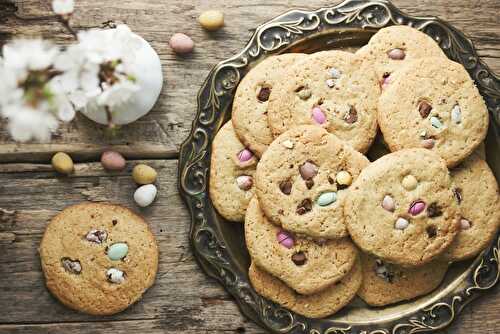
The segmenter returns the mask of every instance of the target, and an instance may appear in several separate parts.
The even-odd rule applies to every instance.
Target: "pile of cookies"
[[[480,151],[488,126],[488,113],[485,103],[465,69],[447,58],[435,41],[423,33],[407,26],[394,26],[379,30],[356,54],[340,51],[325,51],[312,54],[287,54],[269,57],[249,71],[238,86],[233,104],[232,119],[221,128],[213,141],[210,177],[210,196],[217,211],[227,220],[244,223],[246,244],[252,261],[249,271],[250,282],[258,293],[299,314],[316,318],[331,315],[346,305],[357,295],[369,305],[382,306],[418,297],[434,290],[442,282],[450,263],[474,257],[487,247],[499,228],[500,206],[497,182]],[[371,162],[365,155],[373,145],[379,129],[389,152]]]

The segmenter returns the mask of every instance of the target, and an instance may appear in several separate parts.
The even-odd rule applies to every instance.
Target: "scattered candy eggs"
[[[74,172],[74,165],[73,161],[69,155],[63,152],[57,152],[52,158],[51,162],[54,169],[59,173],[68,175]]]
[[[224,15],[221,11],[215,10],[209,10],[202,13],[199,18],[199,22],[203,28],[209,31],[215,31],[223,27],[224,25]]]
[[[395,204],[394,200],[391,196],[387,195],[386,195],[383,200],[381,206],[386,210],[390,212],[394,212],[395,208]]]
[[[102,165],[106,170],[115,171],[121,170],[125,168],[126,162],[124,158],[120,153],[113,151],[104,151],[101,157],[101,163]]]
[[[113,261],[117,261],[122,259],[127,256],[128,250],[128,245],[125,243],[115,243],[108,248],[107,253],[109,259]]]
[[[430,149],[432,149],[435,145],[435,140],[433,139],[423,139],[421,143],[423,148]]]
[[[137,184],[143,185],[150,184],[155,182],[157,177],[157,172],[151,167],[147,165],[143,164],[139,164],[134,167],[132,175],[134,180]]]
[[[435,128],[440,129],[443,125],[439,118],[434,116],[430,118],[431,125]]]
[[[404,59],[406,55],[404,51],[404,50],[397,48],[390,50],[387,54],[390,59],[397,60],[402,60]]]
[[[282,230],[277,233],[277,239],[278,243],[288,249],[292,248],[294,245],[294,240],[292,236],[286,232]]]
[[[318,170],[317,166],[313,163],[309,161],[307,161],[299,167],[299,172],[301,176],[304,180],[308,180],[313,178],[317,175],[318,171]]]
[[[141,207],[146,207],[150,205],[155,199],[157,194],[157,189],[155,185],[151,184],[147,184],[140,187],[135,191],[134,195],[134,199],[137,204]]]
[[[326,116],[321,109],[321,108],[316,106],[311,110],[313,120],[318,124],[324,124],[326,121]]]
[[[418,182],[416,178],[412,175],[408,175],[403,178],[402,183],[403,187],[408,191],[413,190],[417,187]]]
[[[461,230],[467,230],[471,228],[471,222],[466,219],[462,218],[460,221],[460,226]]]
[[[289,149],[293,149],[294,145],[294,142],[290,140],[286,140],[282,142],[282,145],[287,148]]]
[[[336,178],[337,183],[342,186],[347,186],[351,185],[352,181],[352,177],[350,173],[346,171],[341,171],[337,173]]]
[[[253,158],[253,154],[250,150],[246,149],[244,149],[238,153],[237,156],[239,161],[242,162],[246,162],[252,159]]]
[[[418,201],[416,201],[411,204],[408,212],[412,215],[415,216],[423,212],[426,206],[425,202],[424,202],[420,200]]]
[[[244,191],[247,191],[251,189],[253,185],[253,180],[251,176],[245,175],[241,175],[236,178],[236,182],[239,188]]]
[[[320,195],[317,200],[317,204],[320,206],[327,206],[333,203],[337,200],[337,194],[334,192],[325,192]]]
[[[457,124],[461,123],[461,109],[459,105],[455,105],[452,110],[451,113],[451,118],[454,123]]]
[[[182,33],[176,33],[170,38],[169,43],[170,47],[172,48],[175,53],[182,54],[187,54],[193,51],[194,47],[194,43],[192,39],[188,36]]]
[[[125,280],[125,276],[124,272],[118,269],[114,268],[111,268],[107,270],[106,274],[108,281],[112,283],[119,284],[123,283]]]
[[[401,218],[398,218],[395,224],[395,228],[401,230],[402,230],[406,229],[409,225],[409,221],[405,219],[400,217]]]

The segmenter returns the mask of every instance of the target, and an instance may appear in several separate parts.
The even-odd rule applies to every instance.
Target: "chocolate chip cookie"
[[[319,126],[307,125],[293,128],[277,138],[263,155],[256,172],[256,191],[263,210],[268,218],[273,222],[292,232],[304,234],[318,238],[339,238],[347,236],[343,211],[344,200],[352,182],[356,179],[363,168],[369,164],[368,159]]]
[[[212,150],[210,174],[209,189],[210,197],[214,206],[221,216],[230,221],[243,222],[247,206],[254,193],[254,176],[257,160],[252,151],[247,148],[240,142],[235,133],[231,121],[229,121],[221,128],[215,137],[212,144]]]
[[[269,222],[265,217],[259,206],[258,200],[253,198],[248,208],[245,223],[245,239],[252,260],[261,268],[280,279],[291,288],[301,294],[314,294],[341,280],[352,268],[356,259],[357,251],[354,245],[346,238],[324,241],[315,241],[292,234]]]
[[[355,243],[365,251],[389,262],[406,266],[419,266],[429,262],[443,252],[453,241],[459,229],[460,212],[452,191],[452,184],[446,164],[437,154],[425,149],[406,149],[381,157],[364,169],[352,185],[345,202],[344,211],[349,232]]]
[[[381,85],[383,89],[391,83],[392,79],[391,75],[403,67],[410,61],[421,58],[436,57],[446,58],[446,56],[437,43],[431,37],[420,31],[411,27],[402,25],[396,25],[380,29],[370,40],[367,44],[355,53],[374,68]]]
[[[454,186],[453,191],[461,212],[460,226],[460,230],[456,238],[449,248],[444,252],[444,259],[452,261],[459,261],[473,257],[488,246],[491,241],[495,236],[498,230],[500,222],[500,201],[499,196],[498,183],[488,165],[485,161],[475,154],[473,154],[460,165],[451,171],[451,175]]]
[[[377,132],[376,111],[380,88],[376,75],[369,64],[363,63],[361,58],[347,52],[339,51],[326,51],[316,53],[295,63],[282,78],[286,81],[271,93],[268,108],[268,120],[272,132],[275,137],[281,134],[295,126],[308,124],[318,125],[328,130],[360,152],[366,152],[370,146]]]
[[[142,218],[126,208],[116,205],[100,203],[82,203],[65,209],[51,220],[46,229],[39,249],[42,268],[45,275],[47,287],[64,305],[79,311],[96,315],[110,315],[121,311],[141,298],[142,294],[154,283],[158,267],[158,250],[155,239],[148,226]]]
[[[385,140],[392,152],[405,148],[422,147],[437,153],[446,161],[449,167],[454,166],[472,153],[484,139],[488,128],[489,116],[484,100],[463,66],[442,57],[418,59],[410,62],[393,76],[397,79],[386,88],[380,98],[378,108],[378,121]]]
[[[252,263],[249,270],[249,277],[252,285],[259,294],[269,299],[294,312],[310,318],[321,318],[335,313],[350,302],[355,295],[360,286],[362,278],[362,272],[359,260],[357,260],[354,266],[344,278],[339,282],[328,287],[323,291],[310,295],[301,295],[297,293],[277,278],[261,269]]]
[[[373,256],[363,253],[361,259],[363,277],[361,286],[357,293],[367,304],[374,306],[382,306],[395,303],[400,301],[409,300],[429,293],[439,286],[445,276],[448,266],[448,262],[435,260],[429,263],[419,267],[407,268],[387,263]]]
[[[232,120],[235,132],[242,142],[247,147],[260,157],[267,147],[273,140],[273,136],[269,127],[267,116],[267,109],[271,92],[285,81],[283,78],[286,70],[299,60],[308,57],[304,54],[295,53],[272,56],[264,60],[246,74],[239,84],[234,98],[232,112]]]

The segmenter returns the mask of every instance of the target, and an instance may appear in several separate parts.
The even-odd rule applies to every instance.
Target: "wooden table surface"
[[[117,137],[109,138],[102,128],[81,117],[58,132],[50,144],[16,144],[10,140],[4,124],[0,123],[0,333],[67,333],[71,332],[96,333],[263,333],[263,330],[244,318],[231,298],[217,283],[207,278],[195,263],[188,244],[189,215],[177,192],[177,159],[180,145],[189,133],[196,107],[196,94],[202,82],[214,64],[234,54],[243,47],[257,25],[293,7],[317,7],[330,5],[335,1],[261,0],[204,1],[156,0],[78,0],[74,23],[77,28],[103,27],[110,24],[124,22],[150,42],[158,52],[163,64],[165,83],[160,99],[152,112],[137,122],[123,128]],[[140,212],[149,222],[158,240],[161,253],[158,277],[155,285],[146,293],[141,301],[118,315],[107,317],[95,317],[77,313],[59,304],[45,288],[37,251],[47,221],[65,207],[83,201],[107,201],[122,204]],[[500,2],[496,0],[398,0],[394,3],[406,12],[417,15],[438,15],[465,32],[474,42],[480,54],[493,70],[500,74]],[[40,35],[63,44],[72,40],[50,13],[50,1],[28,0],[0,1],[0,44],[14,37]],[[455,323],[443,333],[468,334],[500,333],[500,295],[498,287],[487,296],[469,305]],[[145,161],[159,171],[159,195],[155,204],[145,209],[139,209],[132,200],[134,184],[130,176],[131,168],[137,161]],[[104,172],[98,160],[100,154],[107,146],[122,151],[130,160],[127,170],[117,173]],[[195,19],[204,9],[219,8],[226,14],[226,28],[214,34],[204,33]],[[60,177],[53,172],[49,163],[52,153],[62,150],[69,153],[78,161],[75,174],[70,177]],[[193,54],[184,58],[174,55],[168,44],[169,36],[178,31],[186,33],[194,39],[197,48]]]

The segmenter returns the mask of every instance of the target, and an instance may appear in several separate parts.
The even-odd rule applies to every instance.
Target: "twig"
[[[76,39],[77,37],[77,32],[71,27],[70,22],[70,16],[69,16],[62,15],[58,16],[59,21],[75,38]]]
[[[106,105],[105,108],[106,114],[107,116],[108,126],[110,129],[114,129],[115,127],[115,126],[112,121],[112,113],[109,107],[109,106]]]

